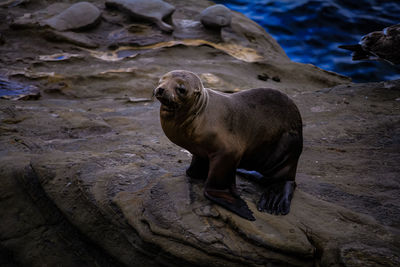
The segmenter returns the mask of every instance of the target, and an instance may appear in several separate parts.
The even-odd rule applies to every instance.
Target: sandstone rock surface
[[[317,266],[398,266],[400,262],[400,184],[398,180],[400,155],[400,81],[360,84],[352,84],[348,78],[315,67],[290,61],[275,40],[258,25],[233,11],[231,26],[222,28],[220,32],[208,30],[195,20],[211,3],[204,1],[177,1],[167,1],[177,8],[171,18],[177,22],[174,33],[168,34],[145,23],[131,21],[112,9],[101,10],[105,19],[98,27],[78,33],[97,43],[99,48],[85,48],[69,42],[48,42],[37,30],[41,26],[13,28],[1,23],[0,30],[7,40],[7,45],[0,46],[0,78],[23,89],[37,88],[42,96],[37,100],[24,101],[0,100],[0,265],[19,266]],[[231,92],[259,87],[275,88],[288,94],[297,104],[303,117],[305,145],[299,164],[296,190],[289,216],[277,216],[256,212],[255,204],[262,191],[259,185],[237,176],[240,193],[255,213],[256,222],[249,222],[207,201],[202,194],[203,182],[190,180],[184,173],[190,162],[190,156],[166,138],[159,124],[159,103],[150,98],[161,74],[174,69],[185,69],[199,73],[207,87],[220,91]],[[65,10],[65,3],[58,3],[45,7],[43,3],[32,1],[28,4],[0,10],[0,16],[22,17],[28,13],[37,21]],[[129,40],[117,39],[120,30],[127,30],[121,36],[125,37],[140,33],[142,43],[129,45]],[[11,94],[12,86],[7,86],[4,95]],[[280,77],[268,79],[258,77]]]

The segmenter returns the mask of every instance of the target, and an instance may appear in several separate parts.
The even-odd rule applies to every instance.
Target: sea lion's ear
[[[200,78],[198,78],[198,80],[196,84],[196,91],[198,94],[202,94],[201,93],[204,87],[202,82]]]
[[[201,80],[199,76],[198,77],[195,73],[189,72],[187,72],[189,77],[187,77],[188,79],[189,84],[190,82],[190,87],[194,89],[193,92],[194,95],[200,95],[203,89],[203,85]]]
[[[201,81],[199,79],[199,81],[195,83],[195,87],[196,89],[194,90],[194,94],[196,95],[200,95],[203,89],[203,85]]]

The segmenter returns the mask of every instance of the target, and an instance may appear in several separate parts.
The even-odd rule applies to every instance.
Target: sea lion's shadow
[[[250,200],[255,204],[257,203],[261,195],[265,191],[265,186],[262,181],[262,179],[265,179],[263,175],[258,172],[254,171],[249,171],[242,169],[237,169],[236,179],[237,183],[237,188],[240,194],[244,196],[244,198]],[[185,173],[184,178],[185,176],[189,185],[190,195],[190,200],[192,205],[195,202],[204,202],[205,200],[202,193],[204,188],[206,179],[197,179],[191,178]]]

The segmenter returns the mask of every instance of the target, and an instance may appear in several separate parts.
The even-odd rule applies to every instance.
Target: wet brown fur
[[[219,204],[228,206],[240,198],[236,190],[235,181],[236,169],[254,170],[265,176],[260,182],[267,184],[271,184],[295,180],[295,175],[298,159],[302,150],[302,123],[299,111],[293,101],[284,94],[276,90],[263,88],[247,90],[233,94],[225,94],[204,88],[198,76],[193,73],[185,71],[172,71],[161,78],[159,86],[155,90],[155,94],[162,104],[160,109],[161,125],[167,137],[176,144],[186,149],[193,154],[192,164],[188,170],[188,176],[200,178],[207,178],[204,195]],[[244,217],[250,217],[239,213],[233,207],[226,207]],[[185,88],[185,93],[181,94],[178,88]],[[219,203],[221,199],[229,204]]]

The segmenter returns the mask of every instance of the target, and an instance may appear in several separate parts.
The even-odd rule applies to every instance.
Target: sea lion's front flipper
[[[253,213],[249,208],[247,204],[242,198],[233,196],[230,192],[226,191],[214,190],[207,190],[207,188],[204,192],[204,195],[210,200],[229,210],[246,219],[251,221],[255,221],[255,219],[253,215]]]
[[[256,208],[260,211],[264,211],[268,213],[277,215],[282,214],[280,215],[285,215],[289,213],[290,209],[291,202],[296,185],[295,181],[283,181],[285,182],[280,182],[270,185],[262,195],[259,200]]]
[[[235,180],[236,174],[236,168],[238,164],[238,153],[234,152],[229,153],[224,150],[223,151],[210,156],[209,167],[209,172],[204,191],[205,197],[225,208],[248,220],[253,221],[255,220],[251,211],[244,200],[240,198],[236,188],[236,184]]]
[[[193,154],[192,159],[190,166],[186,171],[186,173],[190,178],[197,179],[201,179],[203,180],[207,178],[209,167],[209,163],[208,158],[202,158],[195,155],[194,156]]]

